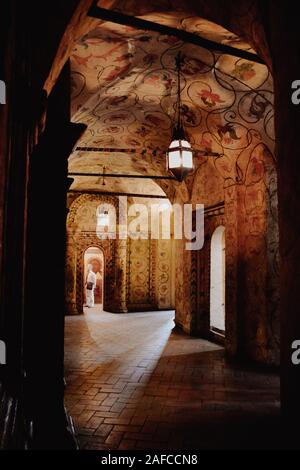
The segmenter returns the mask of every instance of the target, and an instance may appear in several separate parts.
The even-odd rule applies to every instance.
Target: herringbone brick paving
[[[229,364],[225,357],[223,348],[205,340],[194,338],[174,330],[174,312],[154,312],[123,314],[113,314],[90,309],[85,315],[66,318],[65,362],[67,383],[66,396],[66,406],[74,420],[81,449],[204,449],[276,447],[279,409],[279,379],[277,374]]]

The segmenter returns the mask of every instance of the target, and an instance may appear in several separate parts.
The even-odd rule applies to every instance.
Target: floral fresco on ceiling
[[[113,168],[117,162],[122,168],[123,172],[143,174],[166,175],[165,153],[170,143],[176,108],[176,85],[175,56],[180,50],[185,58],[182,68],[182,113],[186,130],[195,151],[195,169],[203,162],[202,151],[221,155],[214,162],[219,173],[229,183],[239,178],[239,161],[244,153],[263,142],[272,153],[274,142],[273,117],[273,86],[272,79],[266,66],[227,55],[217,54],[192,44],[184,43],[176,37],[95,20],[90,29],[78,42],[71,57],[72,75],[72,121],[87,123],[87,130],[77,145],[82,151],[74,151],[69,162],[73,172],[80,167],[90,168],[92,155],[83,150],[87,147],[99,148],[96,159],[99,167],[105,165],[104,150],[111,149],[110,160]],[[211,23],[199,19],[186,18],[185,23],[181,13],[181,23],[205,26],[208,32]],[[125,149],[134,150],[135,155],[126,155]],[[219,36],[224,29],[214,25]],[[170,183],[165,182],[166,190],[170,189]],[[186,181],[189,187],[192,176]],[[113,151],[122,150],[122,154]],[[174,20],[179,21],[178,14]]]

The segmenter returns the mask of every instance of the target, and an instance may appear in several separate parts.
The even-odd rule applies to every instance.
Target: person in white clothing
[[[94,307],[94,290],[96,286],[96,275],[92,270],[92,266],[90,263],[87,268],[88,272],[87,271],[86,284],[86,306],[92,308],[90,307]]]

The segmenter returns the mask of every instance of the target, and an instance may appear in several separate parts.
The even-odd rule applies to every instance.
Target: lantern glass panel
[[[170,151],[169,154],[169,168],[177,168],[181,167],[181,151],[177,150],[173,151]]]
[[[170,145],[169,149],[170,148],[175,148],[180,146],[180,141],[178,140],[174,140]]]
[[[192,151],[187,150],[183,150],[182,153],[182,166],[186,168],[193,168],[193,156]]]
[[[182,147],[186,147],[191,148],[191,144],[187,141],[185,140],[181,140],[181,145]]]

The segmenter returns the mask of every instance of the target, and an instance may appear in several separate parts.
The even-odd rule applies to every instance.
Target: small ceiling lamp
[[[178,86],[177,93],[177,101],[176,105],[177,117],[177,121],[173,129],[172,142],[171,142],[167,152],[167,169],[172,172],[172,173],[178,181],[182,182],[189,172],[193,170],[193,151],[190,143],[189,143],[185,133],[181,117],[181,101],[180,78],[181,66],[183,62],[183,58],[180,52],[176,55],[177,85]]]

